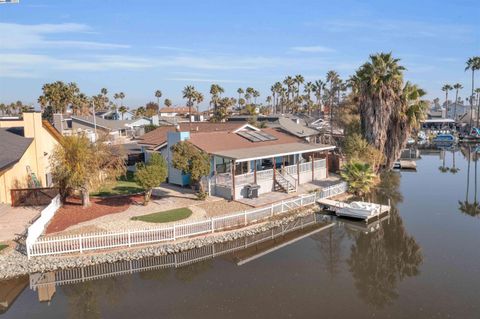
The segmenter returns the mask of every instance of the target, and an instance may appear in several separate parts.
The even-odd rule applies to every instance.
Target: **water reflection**
[[[261,250],[267,248],[267,252],[272,251],[275,246],[282,247],[300,238],[325,230],[335,224],[326,221],[317,214],[313,213],[282,226],[261,233],[227,242],[208,245],[203,247],[163,256],[143,258],[139,260],[125,261],[109,264],[101,264],[78,268],[60,270],[55,272],[30,274],[30,288],[38,292],[39,301],[50,301],[55,294],[56,286],[65,285],[65,292],[74,318],[98,317],[99,313],[98,304],[100,297],[107,300],[107,305],[116,305],[120,299],[129,289],[131,277],[120,278],[116,276],[139,273],[142,280],[151,280],[162,281],[168,277],[171,268],[177,268],[174,272],[176,279],[185,282],[190,282],[199,275],[212,270],[213,258],[234,253],[229,260],[235,264],[239,260],[258,255],[263,255]]]
[[[407,234],[404,227],[402,219],[394,207],[391,212],[389,221],[383,224],[378,231],[368,233],[358,232],[353,235],[354,239],[354,243],[351,248],[350,256],[347,260],[349,269],[352,274],[359,298],[376,307],[381,308],[392,303],[398,297],[397,288],[398,284],[407,277],[415,276],[419,274],[419,268],[423,259],[420,248],[413,237]]]
[[[466,187],[466,195],[464,201],[459,201],[459,211],[465,214],[473,217],[480,216],[480,208],[479,203],[477,200],[477,167],[479,154],[478,151],[478,146],[464,145],[461,149],[462,154],[464,155],[468,162],[467,166]],[[470,191],[471,161],[474,161],[474,180],[473,203],[471,200],[470,196]]]

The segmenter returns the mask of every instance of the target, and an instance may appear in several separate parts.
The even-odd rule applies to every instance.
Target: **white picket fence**
[[[210,233],[237,227],[242,227],[294,209],[314,204],[317,199],[328,197],[342,193],[347,189],[345,183],[340,183],[327,188],[320,192],[302,195],[277,203],[268,206],[199,221],[179,223],[147,229],[130,230],[115,232],[107,232],[39,238],[33,242],[27,242],[27,253],[28,257],[60,254],[67,253],[82,253],[86,251],[120,247],[129,247],[137,245],[170,241],[174,241],[178,239]]]
[[[30,288],[34,290],[52,285],[65,285],[123,275],[159,269],[170,268],[176,268],[237,251],[239,251],[258,244],[313,225],[317,224],[316,214],[311,214],[293,221],[286,225],[283,225],[264,232],[230,241],[214,244],[163,256],[148,257],[137,260],[121,261],[113,263],[108,263],[100,264],[78,268],[71,268],[58,270],[52,275],[48,273],[36,273],[30,275]],[[330,224],[322,227],[322,229],[329,228],[335,224]]]
[[[26,242],[26,247],[32,247],[44,231],[45,227],[53,217],[55,213],[61,206],[60,194],[53,198],[49,205],[42,210],[39,218],[35,220],[33,224],[28,227]],[[27,256],[29,252],[27,248]]]

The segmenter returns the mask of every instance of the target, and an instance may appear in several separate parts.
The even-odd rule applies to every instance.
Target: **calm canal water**
[[[376,200],[390,198],[394,207],[389,217],[370,228],[365,228],[362,223],[336,220],[332,227],[320,229],[324,224],[307,228],[245,250],[198,262],[184,267],[153,270],[66,285],[50,285],[34,290],[29,287],[29,278],[19,279],[14,283],[0,283],[0,291],[10,284],[8,301],[0,300],[5,312],[0,318],[247,318],[480,318],[480,221],[479,208],[474,205],[476,194],[476,158],[472,151],[469,168],[467,148],[448,151],[443,155],[435,151],[422,154],[417,172],[392,173],[385,177]],[[14,287],[23,287],[27,287],[13,299]],[[50,301],[40,303],[38,298]]]

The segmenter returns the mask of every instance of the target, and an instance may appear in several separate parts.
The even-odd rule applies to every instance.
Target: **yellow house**
[[[17,188],[30,188],[29,184],[32,180],[29,172],[34,173],[40,187],[47,187],[51,185],[51,177],[49,163],[49,158],[52,153],[55,146],[59,143],[61,136],[59,132],[47,121],[43,120],[40,112],[23,112],[23,119],[0,119],[0,203],[11,203],[11,197],[10,190]]]

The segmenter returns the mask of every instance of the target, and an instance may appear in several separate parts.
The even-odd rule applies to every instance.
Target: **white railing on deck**
[[[346,183],[342,183],[328,187],[320,192],[305,194],[277,203],[268,206],[194,222],[186,222],[146,229],[138,229],[115,232],[104,232],[79,235],[73,235],[39,238],[35,241],[31,241],[27,242],[27,251],[28,257],[71,253],[119,247],[129,247],[136,245],[169,241],[174,241],[181,238],[216,232],[231,228],[240,227],[266,219],[275,215],[284,213],[290,210],[310,205],[315,203],[317,199],[328,197],[339,194],[347,190]]]

